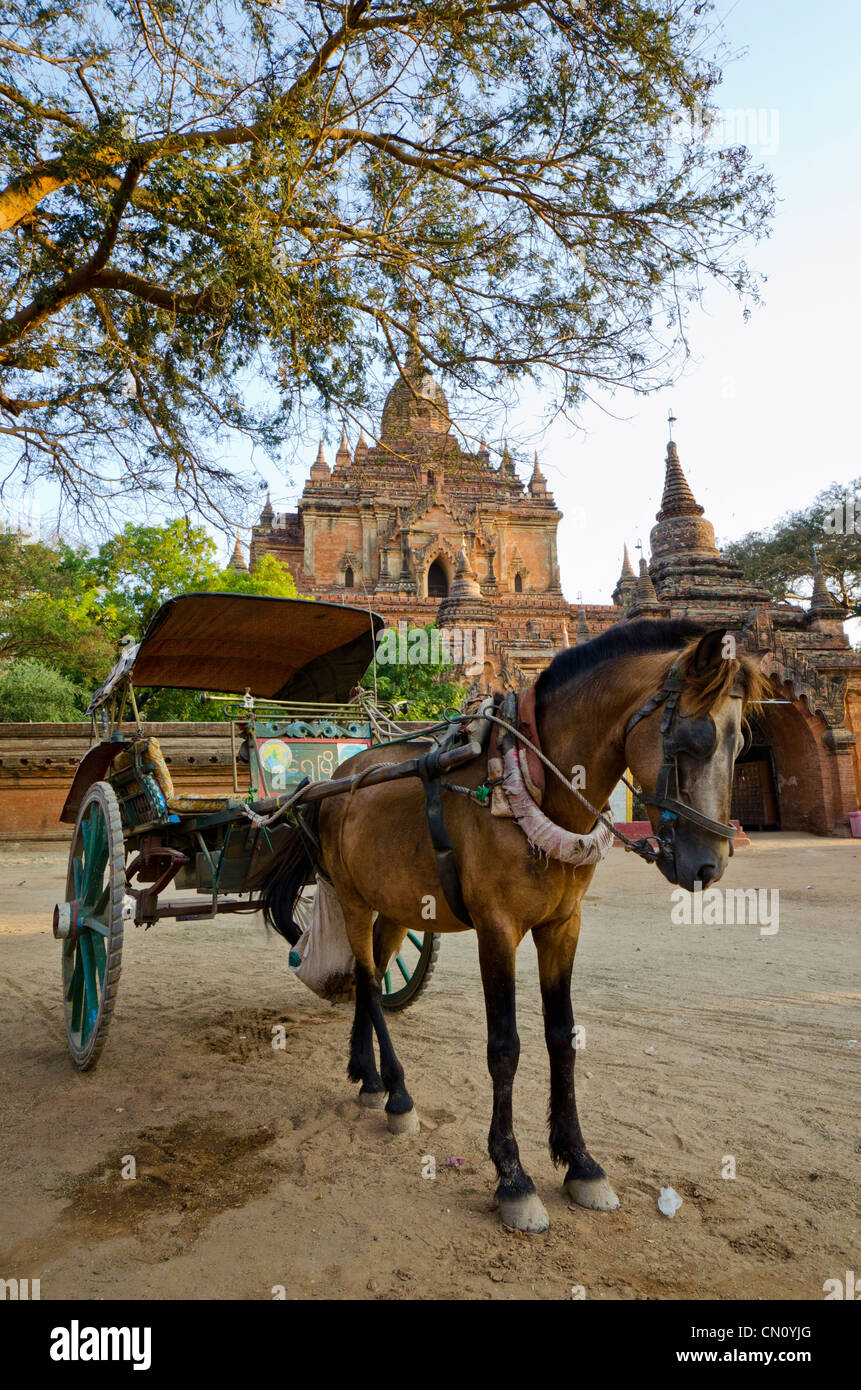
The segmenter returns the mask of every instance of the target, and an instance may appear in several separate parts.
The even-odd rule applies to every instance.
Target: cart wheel
[[[382,984],[382,1004],[385,1010],[401,1010],[414,1001],[429,982],[436,964],[440,946],[440,934],[431,932],[418,933],[408,930],[403,942],[388,971],[384,974]]]
[[[71,847],[66,887],[66,901],[54,906],[53,935],[63,943],[62,960],[64,1010],[69,1051],[75,1067],[82,1072],[94,1067],[102,1050],[115,1003],[121,967],[124,922],[125,856],[119,807],[112,787],[104,780],[91,786],[80,810]]]

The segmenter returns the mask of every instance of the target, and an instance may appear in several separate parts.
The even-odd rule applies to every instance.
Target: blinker
[[[702,762],[712,756],[715,750],[717,739],[717,730],[714,721],[710,715],[699,717],[677,717],[667,740],[666,753],[671,759],[683,754]]]

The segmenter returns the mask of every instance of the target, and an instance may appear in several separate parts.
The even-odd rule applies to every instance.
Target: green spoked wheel
[[[402,1009],[415,1000],[428,983],[436,965],[440,944],[440,934],[431,932],[416,932],[409,930],[382,980],[382,1004],[385,1009],[394,1011]]]
[[[84,1072],[95,1065],[103,1048],[116,997],[121,966],[124,921],[125,857],[120,814],[115,792],[107,782],[96,782],[88,791],[79,814],[70,853],[65,901],[54,906],[53,936],[62,941],[62,969],[64,1010],[69,1051],[75,1067]]]

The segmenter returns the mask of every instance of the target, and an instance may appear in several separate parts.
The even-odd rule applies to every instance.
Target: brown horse
[[[621,624],[582,646],[560,652],[536,681],[536,723],[543,752],[560,771],[585,768],[584,792],[593,806],[602,807],[627,766],[645,791],[660,802],[659,773],[671,756],[678,776],[676,808],[690,808],[692,819],[650,807],[651,824],[664,836],[659,866],[669,880],[688,889],[720,879],[731,851],[729,839],[710,828],[729,819],[733,766],[742,744],[743,705],[761,697],[762,679],[750,658],[727,657],[723,630],[707,633],[688,622],[646,620]],[[566,1166],[565,1189],[574,1203],[606,1211],[620,1204],[604,1172],[585,1147],[575,1103],[571,977],[580,928],[581,903],[595,869],[537,857],[520,826],[468,798],[443,791],[445,815],[469,915],[477,934],[488,1029],[487,1059],[494,1093],[488,1149],[500,1177],[496,1197],[504,1225],[530,1233],[547,1229],[547,1213],[521,1163],[513,1128],[512,1089],[520,1053],[515,1008],[515,951],[529,932],[537,948],[550,1074],[549,1141],[553,1161]],[[310,819],[318,840],[320,863],[335,887],[356,961],[356,997],[348,1076],[360,1084],[359,1102],[385,1108],[392,1133],[417,1133],[420,1125],[381,1008],[381,976],[408,929],[427,930],[430,903],[436,932],[465,931],[443,896],[426,820],[424,791],[417,778],[369,786],[317,804]],[[290,938],[293,903],[307,875],[307,857],[290,841],[272,862],[264,894],[269,921]],[[582,835],[595,819],[557,778],[548,778],[542,811],[555,824]],[[350,775],[372,764],[415,757],[427,746],[418,741],[370,749],[342,765],[338,775]],[[674,717],[688,734],[668,746],[662,689],[675,679]],[[456,773],[459,785],[476,788],[488,774],[483,756]],[[379,1071],[372,1044],[375,1032],[379,1046]]]

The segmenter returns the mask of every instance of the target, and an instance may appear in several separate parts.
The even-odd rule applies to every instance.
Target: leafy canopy
[[[238,503],[225,445],[236,430],[277,458],[310,408],[351,415],[375,404],[381,364],[402,366],[411,340],[453,385],[490,398],[533,376],[553,386],[557,405],[569,409],[594,387],[654,388],[672,377],[685,350],[685,317],[706,281],[717,279],[749,299],[757,290],[740,248],[765,230],[773,203],[770,181],[741,148],[721,148],[708,131],[719,73],[711,3],[694,0],[281,0],[0,0],[0,442],[23,480],[51,477],[76,507],[98,515],[105,498],[171,498],[223,515]]]

